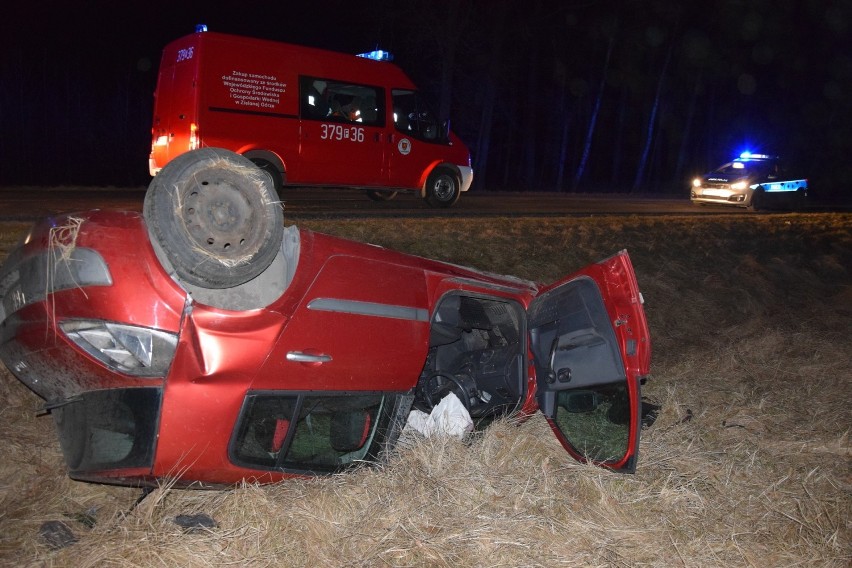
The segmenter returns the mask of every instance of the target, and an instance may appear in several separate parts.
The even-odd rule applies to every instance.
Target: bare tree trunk
[[[497,89],[496,82],[500,68],[503,62],[500,56],[500,48],[504,40],[503,31],[508,5],[504,3],[499,3],[493,8],[499,11],[495,18],[491,38],[491,57],[488,70],[483,82],[483,95],[479,134],[474,152],[475,168],[474,184],[476,188],[484,187],[488,166],[494,110]]]
[[[560,82],[560,99],[562,102],[562,106],[560,115],[561,119],[560,147],[557,165],[556,190],[562,193],[565,173],[566,160],[568,148],[568,140],[570,119],[566,104],[567,96],[566,87],[567,77],[563,75]]]
[[[611,182],[613,186],[619,186],[621,178],[621,166],[623,158],[623,140],[627,114],[629,98],[629,89],[623,85],[619,105],[619,110],[615,141],[613,145],[613,154]]]
[[[460,16],[461,0],[450,0],[448,12],[442,28],[443,33],[439,34],[441,58],[441,90],[439,108],[439,119],[443,121],[448,120],[451,114],[453,79],[458,42],[462,34],[464,24]]]
[[[702,74],[699,73],[694,86],[687,113],[686,121],[683,128],[681,142],[674,174],[674,181],[677,182],[681,179],[685,165],[688,147],[698,99],[700,91]]]
[[[530,189],[535,182],[536,168],[536,141],[538,134],[536,126],[536,118],[537,104],[525,104],[523,116],[522,155],[522,166],[524,189]],[[538,66],[539,56],[537,44],[533,44],[531,48],[530,60],[528,66],[528,75],[526,83],[530,93],[538,93],[538,79],[539,71]]]
[[[645,180],[645,174],[647,166],[648,157],[653,144],[657,114],[661,96],[662,90],[673,50],[673,41],[668,50],[659,78],[646,133],[644,146],[637,170],[632,189],[636,191],[642,186]]]
[[[576,170],[572,185],[572,190],[576,191],[585,171],[595,130],[597,117],[599,113],[605,87],[614,41],[614,35],[610,37],[596,100],[592,111],[580,161]]]

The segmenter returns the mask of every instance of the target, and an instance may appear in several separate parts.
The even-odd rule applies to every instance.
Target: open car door
[[[583,462],[590,462],[619,472],[635,472],[641,424],[640,383],[649,372],[651,347],[647,324],[633,268],[626,251],[622,251],[611,258],[590,266],[544,289],[531,304],[528,315],[531,345],[536,375],[538,404],[560,442],[572,456]]]

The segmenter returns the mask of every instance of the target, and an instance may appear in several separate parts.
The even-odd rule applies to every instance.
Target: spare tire
[[[179,278],[190,284],[205,288],[219,289],[237,286],[255,278],[271,264],[281,244],[283,229],[282,211],[269,177],[247,158],[233,152],[218,148],[204,148],[182,154],[167,164],[151,181],[144,200],[143,214],[150,234],[162,250]]]

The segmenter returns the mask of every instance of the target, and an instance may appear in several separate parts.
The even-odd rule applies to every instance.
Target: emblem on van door
[[[398,150],[402,155],[406,155],[410,153],[411,149],[411,143],[409,139],[403,138],[398,141]]]

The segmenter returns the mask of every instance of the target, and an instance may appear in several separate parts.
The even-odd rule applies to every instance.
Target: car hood
[[[735,174],[708,173],[703,176],[704,181],[712,183],[734,183],[743,180],[747,180],[751,177],[747,175]]]

